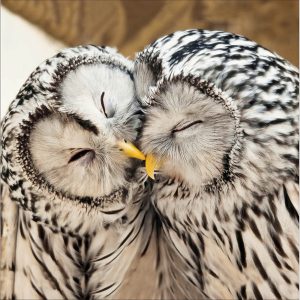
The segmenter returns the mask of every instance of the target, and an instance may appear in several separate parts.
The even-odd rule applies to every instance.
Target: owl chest
[[[127,244],[122,245],[122,240],[127,233],[122,231],[122,229],[104,228],[100,234],[91,232],[81,236],[72,236],[53,231],[47,227],[30,220],[30,217],[24,213],[19,220],[19,227],[17,235],[15,289],[14,287],[16,299],[38,299],[42,298],[53,299],[88,299],[104,297],[111,293],[119,286],[127,267],[129,258],[128,252],[135,252],[133,248],[127,249]],[[23,289],[19,289],[20,285]]]
[[[297,226],[294,222],[286,222],[278,220],[288,220],[288,215],[283,202],[279,198],[263,197],[260,202],[249,195],[245,197],[233,195],[232,197],[222,198],[222,202],[217,205],[219,199],[198,199],[198,202],[194,201],[192,206],[185,205],[185,211],[180,205],[181,199],[169,197],[157,197],[156,206],[163,220],[163,226],[170,242],[189,265],[185,270],[186,274],[192,272],[197,280],[197,285],[211,298],[223,299],[228,298],[245,298],[250,297],[279,298],[283,295],[296,295],[297,287],[292,283],[297,273],[297,265],[292,253],[291,240],[282,234],[284,225],[291,236],[296,236],[295,230]],[[163,195],[170,192],[161,190],[157,195]]]

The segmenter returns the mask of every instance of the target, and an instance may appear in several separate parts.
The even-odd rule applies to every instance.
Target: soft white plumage
[[[156,175],[152,200],[161,220],[170,245],[181,258],[183,265],[181,269],[182,276],[198,290],[198,299],[296,299],[298,295],[298,226],[299,222],[298,183],[298,71],[285,60],[244,37],[224,32],[200,30],[188,30],[171,34],[157,40],[137,56],[135,77],[138,91],[146,116],[141,142],[142,150],[150,157],[154,156],[161,166]],[[170,298],[178,298],[177,294],[170,289]],[[184,284],[175,278],[172,286]],[[167,279],[172,277],[172,273],[166,272]]]
[[[1,215],[3,227],[1,242],[1,299],[102,299],[119,291],[133,261],[138,260],[146,245],[152,229],[152,212],[148,209],[149,203],[144,199],[147,195],[147,189],[133,178],[135,162],[120,151],[120,141],[135,141],[140,123],[139,117],[140,113],[135,96],[131,63],[112,49],[107,47],[84,46],[64,50],[38,67],[28,79],[11,105],[2,123],[2,188]]]

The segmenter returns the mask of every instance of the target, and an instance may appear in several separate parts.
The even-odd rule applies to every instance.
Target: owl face
[[[111,193],[126,183],[133,163],[120,149],[119,140],[134,141],[136,138],[139,121],[137,113],[138,109],[136,101],[133,82],[129,74],[121,70],[108,65],[100,64],[96,65],[83,65],[68,74],[57,87],[58,93],[58,99],[61,103],[59,111],[54,111],[47,116],[36,120],[33,128],[30,133],[29,142],[30,155],[34,166],[38,173],[52,186],[57,190],[70,195],[80,197],[100,197]]]
[[[144,159],[143,154],[131,144],[137,137],[141,115],[135,93],[132,72],[132,63],[108,47],[81,46],[64,50],[52,58],[47,60],[33,72],[11,105],[2,123],[3,141],[2,163],[5,171],[2,178],[9,184],[17,182],[17,189],[12,191],[12,197],[31,211],[34,200],[34,211],[41,208],[43,196],[49,200],[49,194],[59,209],[61,203],[68,203],[72,211],[72,203],[82,203],[84,208],[88,204],[92,207],[99,206],[107,211],[125,205],[131,190],[131,178],[136,163],[131,157]],[[34,199],[38,196],[39,204]]]
[[[155,92],[146,101],[151,104],[146,107],[146,119],[141,140],[141,148],[144,153],[153,155],[156,161],[160,166],[160,172],[171,178],[176,178],[189,184],[197,187],[208,184],[212,181],[221,178],[228,169],[229,156],[235,142],[235,122],[229,111],[221,100],[209,90],[182,78],[178,78],[170,81],[165,81],[159,84]]]

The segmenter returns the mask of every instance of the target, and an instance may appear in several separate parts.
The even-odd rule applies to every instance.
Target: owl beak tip
[[[158,170],[161,166],[161,161],[156,158],[156,157],[151,154],[149,154],[146,156],[146,160],[145,165],[147,175],[154,180],[155,179],[155,175],[154,174],[155,170]]]
[[[132,143],[125,140],[123,140],[117,142],[117,146],[122,150],[125,155],[129,157],[134,158],[141,160],[145,160],[146,158],[144,154],[134,145]]]

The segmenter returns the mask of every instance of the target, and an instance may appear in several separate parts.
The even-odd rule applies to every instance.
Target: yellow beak
[[[145,158],[145,155],[135,146],[132,143],[125,140],[123,140],[117,142],[117,146],[122,150],[125,155],[129,157],[134,158],[141,160],[146,160],[145,165],[147,175],[151,178],[154,179],[154,172],[160,168],[162,164],[162,161],[157,159],[152,154],[148,154]]]
[[[153,179],[154,179],[154,171],[159,169],[161,167],[162,163],[162,161],[155,158],[152,154],[148,154],[146,157],[145,168],[146,166],[146,171],[149,177]]]
[[[135,146],[131,143],[125,140],[123,140],[117,142],[117,146],[123,151],[125,155],[129,157],[134,158],[141,160],[145,160],[145,155]]]

